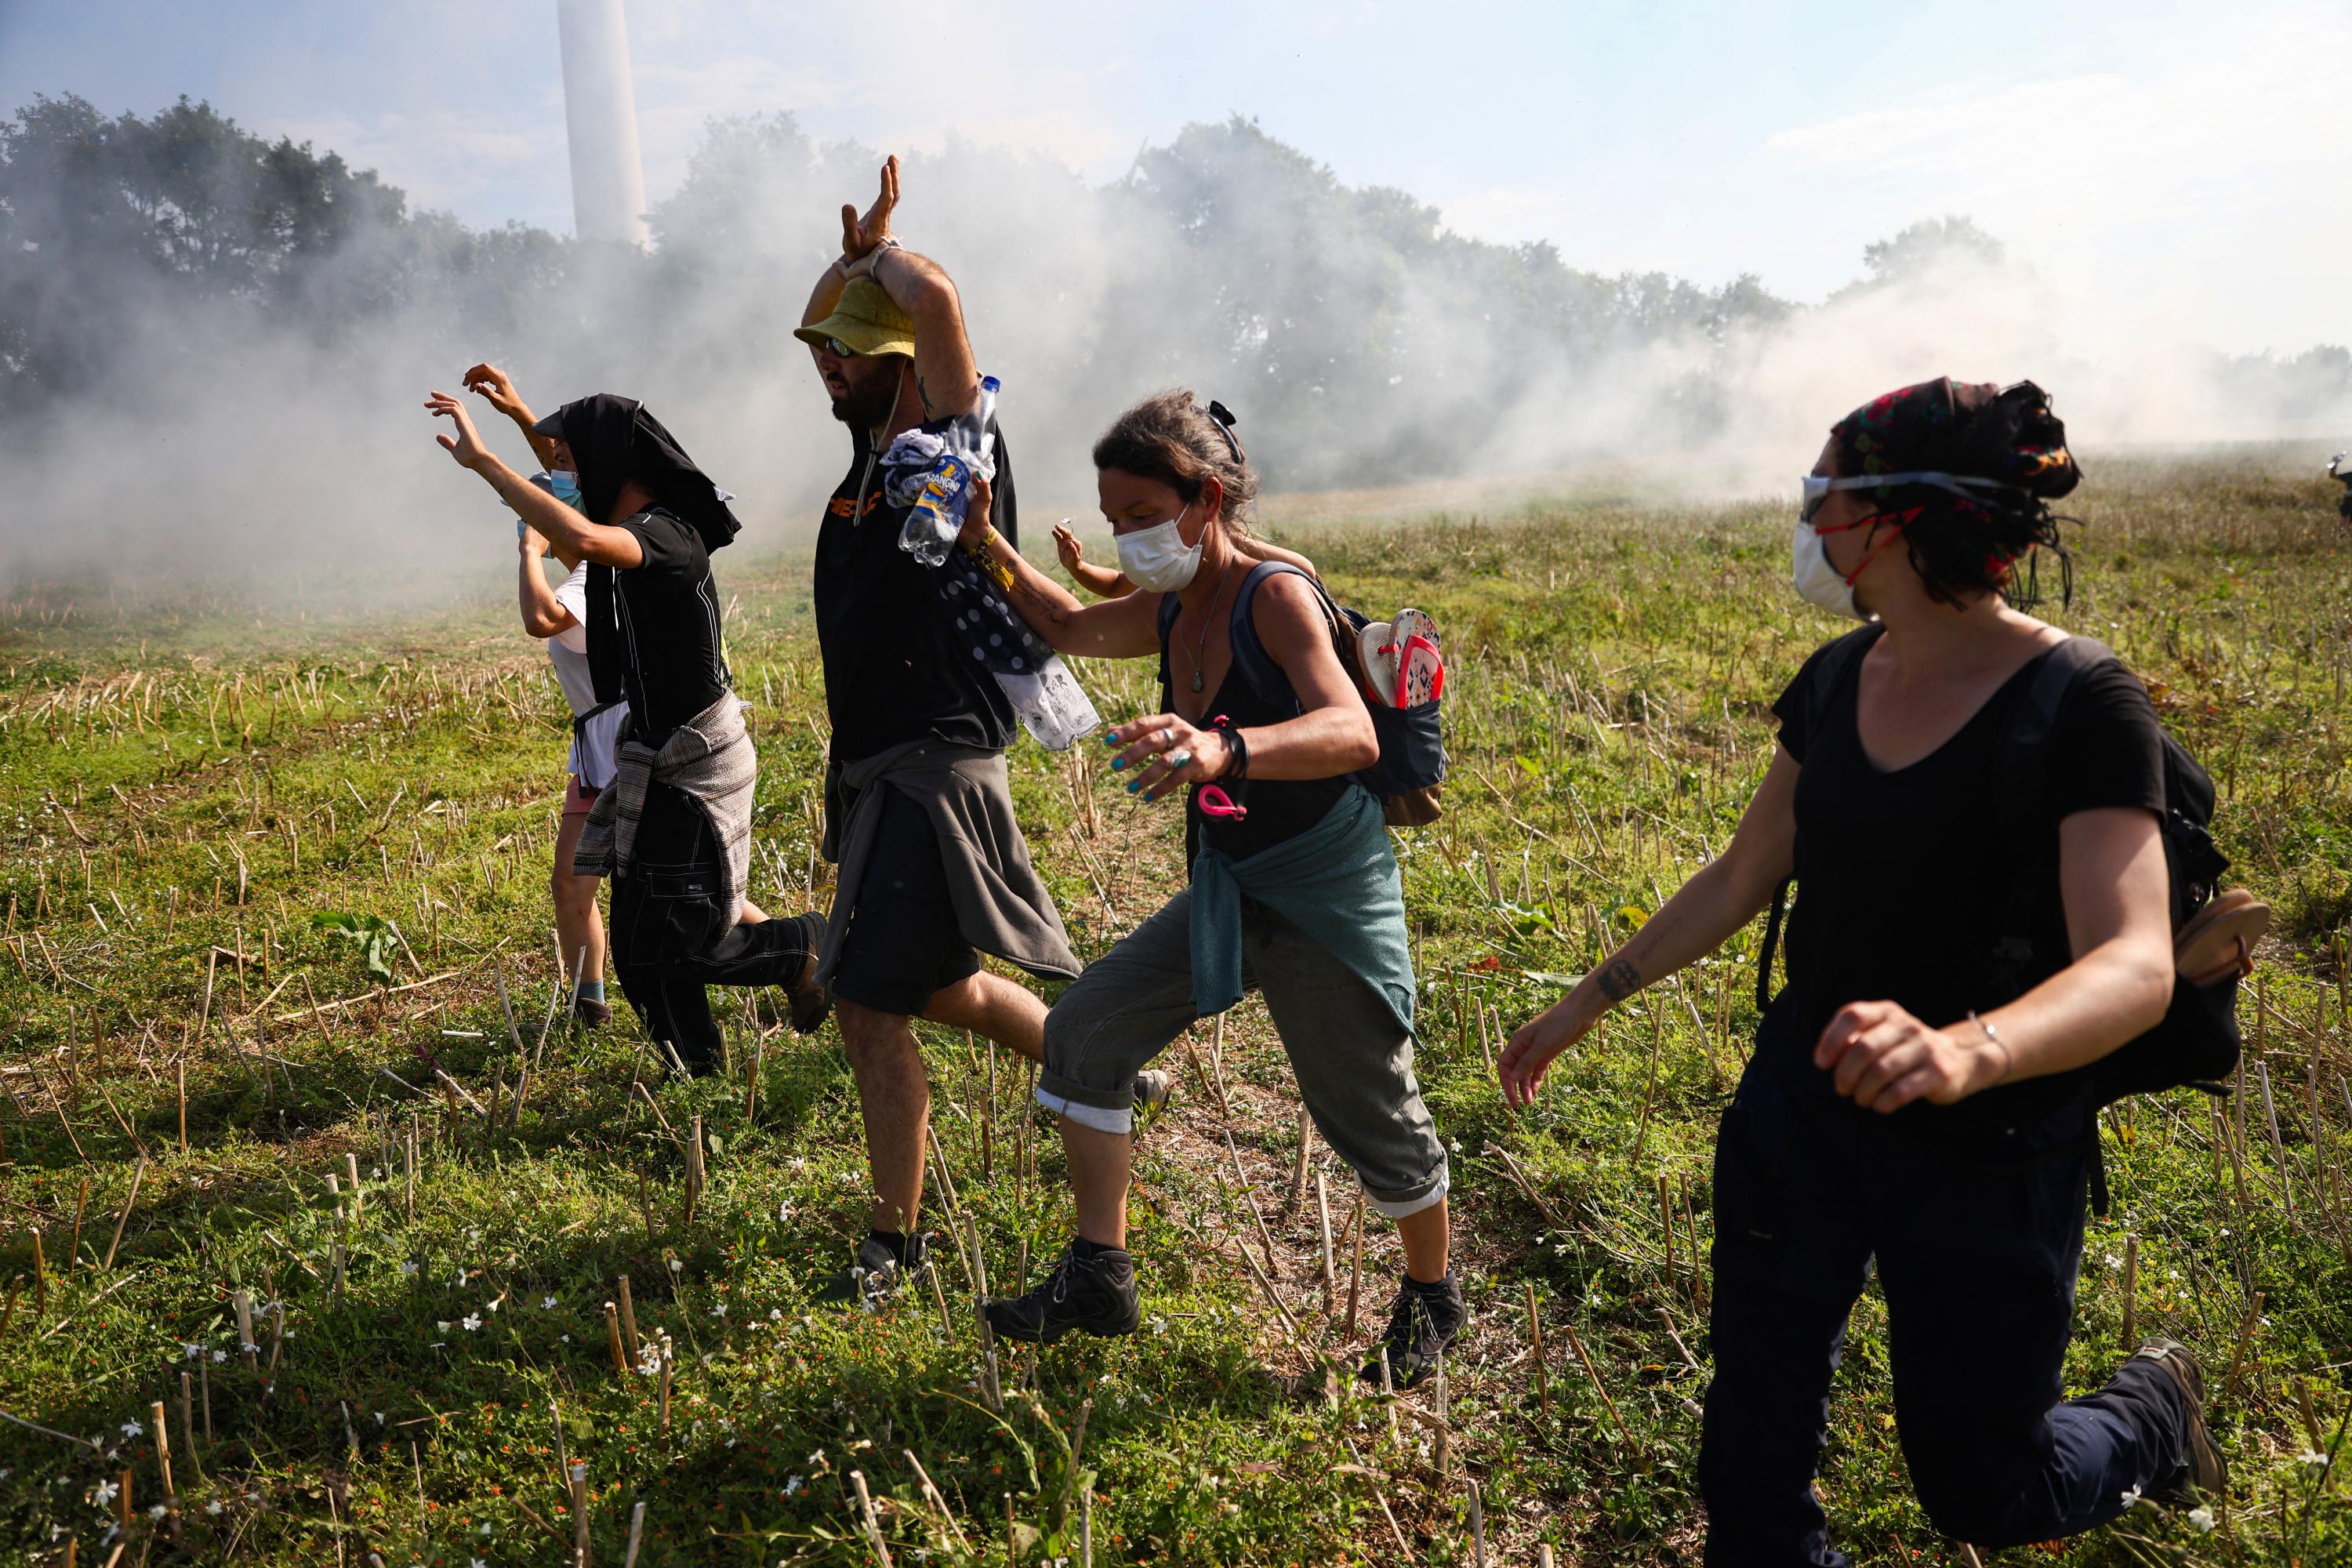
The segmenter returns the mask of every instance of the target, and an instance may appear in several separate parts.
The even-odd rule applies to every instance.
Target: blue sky
[[[2352,250],[2352,127],[2338,72],[2352,54],[2352,6],[2291,0],[2213,4],[1738,5],[1245,3],[814,5],[724,0],[630,0],[630,27],[649,195],[667,194],[709,116],[789,108],[812,132],[890,148],[936,144],[947,134],[1044,151],[1100,179],[1188,121],[1243,112],[1353,182],[1397,185],[1438,206],[1459,231],[1500,240],[1550,239],[1572,263],[1601,270],[1663,268],[1712,283],[1751,270],[1782,294],[1816,299],[1856,272],[1863,245],[1923,216],[1969,213],[2042,272],[2055,299],[2116,342],[2148,333],[2242,352],[2352,340],[2344,273]],[[79,92],[109,110],[152,110],[184,93],[207,99],[257,132],[312,139],[470,222],[523,219],[568,231],[571,214],[553,0],[407,0],[394,6],[272,0],[0,0],[0,113],[40,92]]]

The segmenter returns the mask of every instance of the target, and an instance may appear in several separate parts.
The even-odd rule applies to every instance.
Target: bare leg
[[[577,876],[571,871],[574,852],[586,819],[584,813],[562,816],[551,876],[551,892],[567,981],[576,969],[582,981],[601,984],[604,978],[606,953],[605,932],[596,900],[600,878]],[[583,947],[586,951],[584,965],[581,960]]]
[[[1066,1117],[1057,1118],[1066,1156],[1076,1203],[1077,1234],[1097,1245],[1123,1249],[1126,1244],[1126,1202],[1130,1177],[1131,1137],[1084,1126]]]
[[[1449,1253],[1450,1224],[1447,1200],[1442,1199],[1436,1204],[1395,1222],[1405,1256],[1405,1271],[1411,1279],[1424,1284],[1434,1284],[1444,1277],[1450,1263]]]
[[[923,1016],[929,1021],[972,1030],[1033,1061],[1044,1060],[1043,1032],[1047,1007],[1034,994],[1009,979],[982,970],[950,987],[935,992]]]
[[[929,1096],[927,1073],[908,1016],[882,1012],[845,1000],[836,1000],[836,1017],[857,1086],[875,1195],[870,1224],[876,1231],[912,1233],[918,1215],[921,1194]]]
[[[770,917],[747,896],[743,900],[737,924],[751,925],[764,923]]]

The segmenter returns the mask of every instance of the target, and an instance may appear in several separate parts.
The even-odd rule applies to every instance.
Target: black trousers
[[[704,989],[708,984],[797,986],[810,956],[805,928],[796,920],[771,920],[751,927],[737,923],[738,908],[723,906],[718,895],[722,872],[718,839],[702,810],[683,793],[656,783],[650,786],[635,837],[635,864],[611,880],[611,947],[618,982],[652,1038],[670,1044],[689,1070],[698,1075],[716,1068],[721,1039]]]
[[[1889,1314],[1891,1368],[1901,1445],[1921,1504],[1938,1530],[1981,1548],[2006,1547],[2078,1533],[2118,1516],[2137,1495],[2176,1482],[2184,1471],[2187,1411],[2178,1384],[2151,1363],[2126,1363],[2098,1393],[2062,1403],[2061,1377],[2083,1245],[2095,1109],[2074,1103],[1961,1152],[1864,1121],[1809,1062],[1773,1060],[1759,1047],[1719,1131],[1716,1159],[1712,1383],[1706,1402],[1698,1476],[1708,1512],[1707,1564],[1844,1568],[1850,1559],[1831,1546],[1812,1481],[1827,1436],[1828,1394],[1848,1314],[1875,1258]]]

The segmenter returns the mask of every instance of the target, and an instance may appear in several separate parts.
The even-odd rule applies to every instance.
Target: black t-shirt
[[[636,738],[657,748],[678,725],[695,717],[731,687],[731,675],[724,658],[719,593],[702,539],[691,526],[659,507],[619,523],[638,540],[645,557],[640,566],[613,571],[614,629],[621,658],[621,678]]]
[[[898,544],[908,510],[888,504],[880,461],[868,468],[868,449],[863,434],[854,437],[851,466],[829,502],[820,527],[813,596],[836,757],[860,760],[907,742],[931,736],[956,744],[1001,750],[1011,742],[1016,721],[1011,703],[993,677],[958,646],[932,574]],[[996,474],[991,519],[1000,532],[1018,542],[1014,489],[1006,446],[992,420]],[[923,427],[942,431],[945,420]]]
[[[1776,703],[1780,742],[1802,766],[1796,792],[1798,898],[1790,912],[1786,948],[1789,985],[1775,1008],[1791,1027],[1779,1041],[1786,1068],[1824,1077],[1811,1066],[1812,1048],[1836,1009],[1856,1000],[1892,1000],[1936,1028],[2011,999],[1992,993],[1995,946],[2003,937],[2017,879],[2032,878],[2041,889],[2028,984],[2037,984],[2071,960],[2059,886],[2058,821],[2079,811],[2118,806],[2164,810],[2161,730],[2145,686],[2122,664],[2109,660],[2077,676],[2056,716],[2044,766],[2050,809],[2045,827],[2025,843],[2010,842],[1997,800],[2009,720],[2047,655],[2028,661],[1942,747],[1908,767],[1881,773],[1862,751],[1856,726],[1858,658],[1822,708],[1819,734],[1808,734],[1804,696],[1822,652],[1817,652]],[[2004,1085],[1947,1108],[1917,1101],[1894,1116],[1967,1127],[2029,1117],[2074,1096],[2081,1079],[2070,1073]]]

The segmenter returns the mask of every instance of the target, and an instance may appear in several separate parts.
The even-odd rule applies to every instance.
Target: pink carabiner
[[[1223,789],[1215,784],[1204,784],[1195,793],[1195,801],[1203,816],[1241,821],[1246,818],[1247,807],[1234,803]]]

